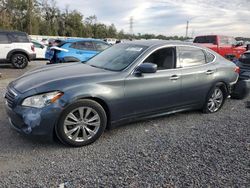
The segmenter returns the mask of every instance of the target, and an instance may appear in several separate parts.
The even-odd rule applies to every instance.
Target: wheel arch
[[[7,55],[7,59],[10,61],[12,56],[15,54],[22,54],[26,56],[29,62],[30,60],[29,55],[27,54],[30,54],[26,51],[22,49],[13,49],[15,50],[11,50]]]
[[[106,113],[107,119],[107,127],[105,128],[110,128],[111,120],[111,113],[110,109],[108,105],[103,99],[96,97],[86,97],[82,98],[79,99],[87,99],[92,100],[96,102],[101,105]]]
[[[85,100],[83,99],[91,100],[96,102],[102,106],[106,114],[107,118],[107,124],[106,129],[109,129],[111,126],[111,113],[110,109],[108,105],[103,99],[97,97],[93,97],[88,96],[84,97],[81,97],[76,99],[72,101],[66,106],[65,106],[64,110],[69,106],[74,103],[78,101],[79,100]],[[54,132],[53,134],[55,137],[56,133],[55,129],[63,112],[64,111],[62,111],[59,117],[54,126]]]
[[[214,87],[219,86],[223,91],[224,97],[227,98],[227,97],[230,93],[230,89],[228,84],[224,81],[220,81],[216,82],[213,86]]]

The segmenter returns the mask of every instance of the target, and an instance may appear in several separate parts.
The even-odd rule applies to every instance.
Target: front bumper
[[[28,135],[35,135],[44,136],[48,137],[53,138],[54,127],[56,124],[60,116],[62,109],[61,107],[57,106],[57,104],[53,104],[48,106],[41,109],[31,108],[29,107],[17,106],[13,109],[9,107],[7,103],[4,105],[12,128],[21,133]]]

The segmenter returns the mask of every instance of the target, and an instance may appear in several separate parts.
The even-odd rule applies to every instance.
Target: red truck
[[[230,60],[232,60],[236,58],[238,59],[240,56],[240,55],[244,53],[247,49],[247,48],[242,46],[244,45],[239,43],[232,37],[219,35],[206,35],[202,36],[196,36],[193,42],[195,43],[199,43],[203,46],[211,49],[218,53],[224,57]]]

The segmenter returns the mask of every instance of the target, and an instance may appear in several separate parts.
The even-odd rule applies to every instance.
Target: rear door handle
[[[210,75],[214,73],[214,70],[207,70],[206,73],[208,75]]]
[[[172,75],[170,78],[170,80],[178,80],[180,77],[177,75]]]

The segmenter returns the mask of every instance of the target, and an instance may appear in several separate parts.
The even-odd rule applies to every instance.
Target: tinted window
[[[205,55],[203,51],[201,49],[192,47],[178,47],[179,55],[179,59],[181,67],[188,67],[195,66],[199,65],[207,63],[206,62]]]
[[[69,47],[81,50],[95,50],[95,48],[92,42],[90,41],[83,41],[79,42],[76,42],[74,43]]]
[[[108,48],[109,47],[111,46],[107,44],[102,42],[94,42],[96,49],[96,50],[101,51],[102,51]]]
[[[198,36],[200,37],[196,37],[194,41],[194,43],[209,43],[216,44],[216,36]]]
[[[215,58],[216,57],[212,54],[206,51],[206,61],[207,63],[212,62]]]
[[[171,69],[175,68],[175,49],[173,48],[163,48],[165,49],[161,49],[154,52],[143,62],[146,63],[152,63],[157,64],[157,68],[158,70]]]
[[[27,35],[28,34],[22,33],[11,33],[7,35],[11,38],[12,43],[13,42],[18,43],[20,42],[21,43],[29,43],[30,41]]]
[[[146,46],[130,44],[118,44],[116,45],[111,47],[105,50],[94,57],[85,64],[89,64],[91,66],[109,70],[116,71],[120,71],[124,69],[130,65],[136,58],[144,52],[147,47]]]
[[[1,44],[5,44],[10,43],[8,38],[6,34],[2,33],[0,33],[0,42]]]

